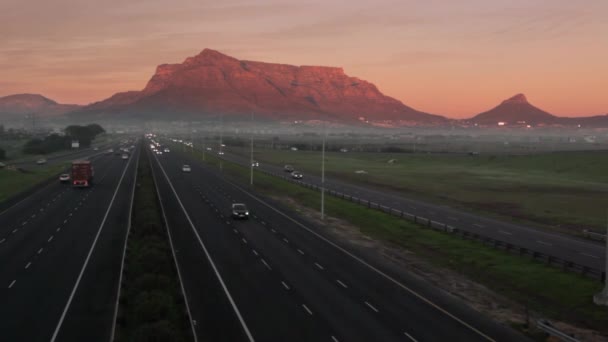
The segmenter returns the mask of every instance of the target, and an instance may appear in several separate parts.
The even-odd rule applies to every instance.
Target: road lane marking
[[[364,303],[370,308],[377,313],[380,311],[371,304],[369,302],[365,301]]]
[[[289,243],[288,239],[287,238],[283,238],[283,240],[285,243]]]
[[[68,220],[67,219],[63,221],[65,222],[62,223],[66,224]]]
[[[502,230],[499,230],[500,233],[507,235],[512,235],[512,233]]]
[[[348,288],[348,286],[346,284],[339,280],[336,280],[338,284],[339,284],[344,288]]]
[[[449,217],[447,218],[454,221],[458,221],[458,218],[454,217]]]
[[[12,288],[16,281],[17,280],[13,280],[9,285],[8,287],[9,289]]]
[[[270,270],[272,270],[268,263],[262,258],[261,260],[264,265]]]
[[[331,335],[332,341],[336,342],[340,342],[339,341],[336,337],[332,335],[332,337]]]
[[[540,244],[546,245],[548,246],[552,246],[552,244],[550,243],[539,240],[535,241]]]
[[[320,270],[324,270],[323,266],[318,263],[315,262],[315,266],[319,268]]]
[[[13,230],[12,233],[13,234],[15,234],[18,230],[18,228],[17,228]]]
[[[479,228],[484,228],[484,225],[480,224],[476,224],[478,223],[472,225],[475,226]]]
[[[303,250],[298,249],[296,250],[302,255],[306,254],[302,251]]]
[[[276,235],[276,230],[275,229],[271,229],[272,233],[275,233]]]
[[[223,179],[237,189],[246,194],[251,198],[259,202],[313,235],[332,246],[343,253],[397,286],[454,320],[463,326],[469,329],[485,339],[489,341],[496,341],[478,329],[451,313],[445,309],[397,280],[386,273],[373,266],[361,258],[357,256],[306,226],[258,197],[239,186],[225,179]]]
[[[49,239],[48,238],[47,242],[51,242],[52,241],[54,236],[51,235]]]
[[[25,220],[22,224],[22,226],[24,226],[29,222],[26,221]]]
[[[414,342],[419,342],[409,334],[406,332],[404,332],[404,335],[410,339],[410,340]]]
[[[247,240],[244,238],[242,238],[243,243],[247,244]]]
[[[580,252],[581,255],[597,259],[600,259],[600,257],[586,253],[582,252]]]
[[[37,254],[41,254],[43,250],[43,248],[40,248],[37,252]]]
[[[236,234],[238,234],[238,230],[234,228],[233,227],[233,232]]]
[[[302,306],[308,314],[312,316],[313,314],[311,310],[304,304],[302,304]]]
[[[62,313],[56,327],[51,339],[50,342],[55,342],[60,330],[68,310],[73,300],[75,294],[77,290],[88,264],[92,254],[106,221],[117,195],[125,175],[133,158],[130,158],[127,163],[116,187],[113,195],[104,216],[102,221],[98,229],[89,251],[79,274]],[[65,219],[64,224],[68,221]],[[95,189],[91,190],[94,191]]]
[[[0,241],[0,243],[4,243],[6,239],[4,238],[3,237]]]
[[[193,223],[184,206],[166,172],[156,156],[152,155],[159,166],[177,200],[189,223],[207,258],[211,265],[213,270],[225,293],[249,341],[254,342],[255,341],[238,308],[216,266]]]
[[[281,281],[282,284],[286,290],[290,290],[290,287],[283,281]]]
[[[58,233],[61,229],[61,227],[58,227],[56,230]]]
[[[256,256],[258,256],[259,255],[257,251],[254,249],[252,249],[253,254]]]
[[[30,267],[31,263],[32,262],[28,262],[25,267],[25,269],[28,269]]]

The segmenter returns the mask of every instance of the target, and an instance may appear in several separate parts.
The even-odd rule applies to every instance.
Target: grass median
[[[415,253],[435,265],[454,270],[533,311],[547,318],[562,321],[608,334],[608,311],[606,307],[598,307],[592,303],[592,296],[601,290],[602,286],[600,282],[572,273],[568,273],[536,261],[497,250],[475,241],[465,240],[449,234],[435,231],[376,210],[368,209],[356,204],[330,196],[325,197],[325,210],[327,215],[346,221],[360,229],[363,234]],[[289,197],[299,205],[316,210],[320,208],[320,193],[278,178],[256,171],[254,177],[255,190],[272,196]],[[238,182],[248,184],[250,169],[227,161],[221,161],[224,174]],[[206,153],[205,162],[219,167],[220,161],[216,156]],[[196,158],[202,158],[202,153],[194,151]]]
[[[33,170],[21,171],[14,169],[0,169],[0,203],[20,193],[28,190],[51,178],[56,176],[68,167],[68,163],[61,163],[61,164],[46,166],[41,166],[37,167]]]
[[[141,152],[137,177],[137,186],[133,206],[131,229],[128,238],[119,309],[117,320],[116,341],[134,342],[145,341],[188,341],[192,338],[178,276],[163,220],[147,154]]]

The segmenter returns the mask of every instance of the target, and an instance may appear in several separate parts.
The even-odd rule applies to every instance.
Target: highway
[[[384,189],[380,190],[369,186],[361,186],[325,177],[325,189],[336,191],[374,202],[389,208],[402,211],[471,232],[499,240],[532,250],[574,262],[594,269],[601,270],[605,269],[605,244],[566,235],[542,230],[520,224],[506,222],[442,205],[435,204],[417,199],[409,198],[405,194]],[[281,177],[288,177],[289,173],[285,172],[282,165],[273,165],[261,163],[259,168]],[[249,158],[226,152],[223,159],[249,167]],[[321,186],[321,176],[305,174],[302,182]]]
[[[449,340],[470,341],[516,341],[525,339],[509,328],[488,320],[461,302],[411,275],[405,270],[392,267],[324,234],[323,229],[287,209],[281,204],[260,196],[249,189],[224,179],[219,171],[183,153],[173,152],[153,156],[152,164],[183,282],[198,337],[202,340],[259,341],[437,341]],[[237,221],[230,218],[230,203],[246,202],[252,219]],[[192,166],[192,173],[182,173],[181,166],[186,163]]]
[[[73,155],[61,157],[68,160],[90,156],[95,170],[94,187],[86,189],[75,189],[58,181],[43,185],[27,197],[0,213],[0,301],[1,341],[108,341],[113,322],[123,248],[130,210],[136,165],[134,156],[124,161],[118,156],[99,154],[92,150]]]

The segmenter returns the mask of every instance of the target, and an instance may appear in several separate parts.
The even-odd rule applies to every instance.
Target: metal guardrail
[[[606,273],[602,270],[586,266],[564,259],[532,250],[528,248],[519,246],[503,241],[451,226],[447,224],[400,210],[381,205],[371,201],[349,195],[338,191],[326,189],[326,194],[339,198],[373,209],[413,222],[425,227],[439,231],[452,234],[459,235],[462,239],[466,239],[478,241],[488,246],[521,256],[528,256],[535,260],[566,271],[577,273],[590,278],[598,280],[602,282],[606,281]],[[280,178],[316,191],[321,191],[321,187],[304,181],[294,179],[288,176],[281,174],[259,169],[262,172],[268,175]]]
[[[560,331],[553,326],[549,321],[541,319],[537,321],[537,327],[541,330],[552,336],[556,337],[562,341],[569,342],[580,342],[580,340],[579,340],[574,337]]]

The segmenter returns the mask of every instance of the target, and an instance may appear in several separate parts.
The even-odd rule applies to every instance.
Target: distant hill
[[[0,120],[17,120],[22,119],[27,115],[33,114],[40,118],[46,118],[57,117],[74,110],[78,109],[80,106],[76,105],[60,104],[50,99],[38,94],[16,94],[3,97],[0,97]]]
[[[491,125],[496,126],[498,122],[504,122],[508,125],[521,124],[529,124],[533,125],[544,124],[552,124],[556,122],[558,118],[555,116],[530,104],[524,94],[518,94],[505,100],[499,105],[488,111],[479,114],[469,120],[472,122],[483,125]]]
[[[148,119],[149,118],[171,120],[216,117],[221,113],[229,120],[235,118],[248,118],[253,111],[257,118],[277,121],[298,120],[331,120],[347,123],[367,121],[376,122],[388,121],[392,124],[434,124],[446,122],[446,118],[421,112],[405,105],[397,100],[382,94],[373,83],[346,75],[341,68],[314,66],[298,66],[239,60],[210,49],[206,49],[196,56],[187,58],[182,64],[161,64],[143,90],[119,93],[105,100],[91,104],[74,112],[72,116],[115,119],[123,117]]]

